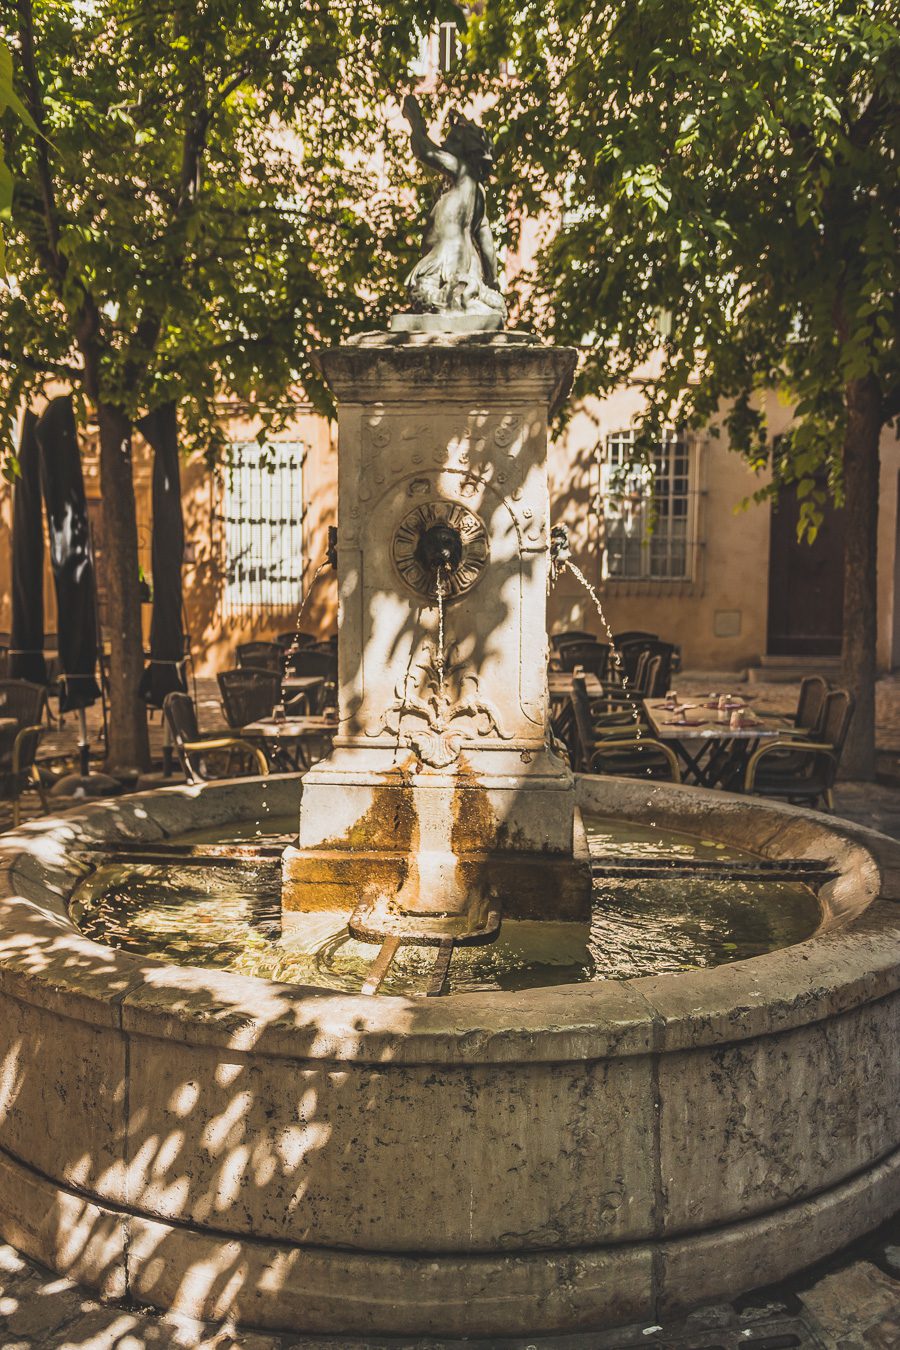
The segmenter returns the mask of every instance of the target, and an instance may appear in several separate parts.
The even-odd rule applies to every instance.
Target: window
[[[689,581],[694,579],[696,546],[696,469],[689,440],[679,434],[667,433],[655,452],[653,466],[633,463],[633,433],[629,429],[608,435],[600,471],[600,514],[605,530],[604,576],[613,581]]]
[[[230,461],[226,469],[224,498],[225,610],[295,610],[300,602],[303,565],[303,467],[308,447],[300,441],[283,441],[260,445],[255,442],[232,444]]]

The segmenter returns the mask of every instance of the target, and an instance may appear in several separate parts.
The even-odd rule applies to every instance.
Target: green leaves
[[[900,33],[882,0],[682,0],[617,0],[595,7],[578,0],[523,0],[486,6],[470,23],[469,50],[483,80],[502,43],[516,66],[517,82],[495,80],[491,116],[503,130],[502,191],[537,215],[556,220],[537,257],[528,320],[557,340],[586,345],[578,391],[602,395],[651,361],[658,374],[652,389],[652,414],[698,425],[726,409],[730,442],[758,469],[771,465],[763,390],[775,388],[796,407],[791,453],[803,481],[824,468],[838,494],[847,384],[874,374],[886,406],[900,406],[898,277],[900,273],[900,197],[895,169],[900,148]],[[663,346],[654,320],[660,309],[673,313],[671,332]],[[807,529],[816,528],[816,494],[808,490]],[[573,184],[561,222],[557,206],[563,184]]]
[[[6,43],[0,40],[0,120],[8,110],[25,126],[36,133],[37,129],[30,114],[15,92],[13,85],[13,61],[12,54]],[[11,222],[11,217],[14,187],[14,177],[0,150],[0,273],[5,272],[5,242],[2,226]]]
[[[56,0],[24,0],[34,17],[34,70],[17,69],[17,79],[37,81],[45,142],[21,125],[8,127],[8,167],[16,181],[15,212],[8,230],[11,287],[0,288],[0,323],[8,349],[27,354],[27,362],[0,361],[0,418],[60,366],[82,371],[90,392],[134,415],[167,398],[176,397],[196,443],[218,451],[217,414],[222,399],[247,401],[283,417],[299,396],[327,410],[327,395],[309,357],[312,348],[341,340],[351,330],[383,322],[417,245],[410,232],[406,129],[390,125],[385,113],[438,9],[439,0],[325,4],[315,0],[217,0],[215,7],[190,1],[99,0],[89,5],[59,5]],[[0,176],[0,207],[9,200],[9,179]],[[457,12],[442,0],[442,14]]]
[[[27,127],[33,132],[37,134],[38,130],[31,115],[16,93],[13,86],[13,60],[11,51],[4,42],[0,39],[0,117],[8,109]]]

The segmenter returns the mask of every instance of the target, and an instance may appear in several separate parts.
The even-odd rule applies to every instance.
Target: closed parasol
[[[150,657],[141,682],[141,694],[150,706],[161,707],[167,694],[174,691],[185,692],[184,667],[184,636],[182,616],[182,576],[184,536],[181,496],[176,409],[174,403],[167,403],[139,420],[136,426],[154,451],[152,487],[153,524],[152,529],[152,560],[153,602],[150,638]]]
[[[49,529],[51,562],[57,599],[60,671],[60,712],[90,707],[101,695],[95,676],[97,653],[96,590],[81,459],[71,398],[63,395],[51,401],[37,423],[35,434],[41,451],[41,477]]]
[[[39,448],[35,433],[38,417],[28,410],[23,419],[18,454],[19,472],[14,485],[12,546],[12,621],[9,662],[10,677],[46,684],[47,674],[44,651],[43,570],[44,549]]]

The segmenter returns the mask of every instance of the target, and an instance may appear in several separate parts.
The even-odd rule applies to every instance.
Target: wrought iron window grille
[[[226,614],[295,612],[302,599],[304,556],[304,527],[303,472],[309,448],[304,441],[276,441],[259,444],[255,442],[233,442],[222,477],[220,522],[222,530],[224,574],[223,607]]]
[[[654,450],[651,462],[636,457],[633,430],[610,432],[600,449],[598,518],[601,526],[602,579],[616,588],[649,592],[688,591],[699,581],[702,542],[699,537],[700,517],[700,447],[696,438],[683,433],[667,432]]]

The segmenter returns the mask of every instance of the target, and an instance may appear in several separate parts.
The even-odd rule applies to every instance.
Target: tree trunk
[[[879,441],[882,422],[880,393],[877,380],[871,376],[848,383],[845,393],[848,417],[843,452],[845,507],[844,619],[842,659],[842,680],[857,702],[842,760],[842,777],[873,780],[875,773],[875,695],[877,615],[877,536],[879,480]]]
[[[146,706],[138,691],[144,665],[139,584],[138,538],[132,464],[131,422],[120,409],[98,400],[97,406],[100,436],[100,466],[103,518],[104,580],[107,598],[106,631],[110,646],[108,767],[114,768],[150,768]]]

